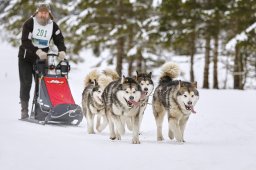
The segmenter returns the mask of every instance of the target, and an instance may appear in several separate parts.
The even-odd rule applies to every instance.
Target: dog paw
[[[115,140],[117,138],[115,136],[111,136],[110,138],[111,140]]]
[[[174,136],[172,132],[170,130],[168,134],[168,135],[171,141],[172,140],[174,139]]]
[[[132,144],[140,144],[140,142],[138,138],[133,138],[132,140]]]
[[[159,137],[157,137],[157,141],[163,141],[165,139],[161,136]]]
[[[176,139],[177,142],[181,144],[185,143],[184,142],[184,140],[182,139]]]
[[[90,131],[89,129],[88,134],[95,134],[95,132],[94,131]]]
[[[96,130],[100,133],[101,133],[103,129],[97,127]]]
[[[117,135],[116,138],[117,140],[121,140],[121,136],[119,135]]]

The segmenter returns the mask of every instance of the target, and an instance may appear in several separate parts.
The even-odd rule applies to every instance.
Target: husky
[[[179,142],[185,142],[184,137],[184,131],[188,120],[191,113],[196,113],[194,108],[199,98],[199,93],[197,89],[197,82],[188,82],[177,80],[172,80],[177,77],[178,77],[179,73],[179,68],[177,64],[169,62],[163,65],[162,69],[162,73],[160,76],[159,84],[154,92],[152,105],[153,107],[153,112],[155,119],[157,127],[157,141],[161,141],[164,139],[162,133],[162,126],[164,117],[166,112],[167,112],[168,117],[169,131],[168,135],[171,140],[175,138]]]
[[[135,78],[140,85],[142,90],[142,94],[140,100],[140,106],[139,123],[139,131],[141,131],[141,126],[142,120],[144,113],[145,110],[148,103],[149,97],[153,91],[154,89],[154,84],[152,80],[152,72],[148,73],[140,73],[137,71],[136,70],[136,74]],[[132,130],[131,120],[129,119],[126,120],[126,121],[128,129],[131,130]]]
[[[105,110],[108,120],[110,132],[110,139],[113,140],[118,139],[116,140],[121,140],[121,135],[123,135],[125,130],[124,126],[126,117],[131,118],[132,122],[133,132],[132,144],[140,144],[139,137],[139,121],[140,105],[139,101],[141,97],[141,86],[137,82],[137,81],[130,77],[123,77],[110,83],[104,90],[103,95],[103,99]]]
[[[100,74],[97,70],[93,70],[86,76],[84,81],[85,85],[85,87],[82,94],[82,107],[84,115],[87,121],[87,130],[89,134],[93,134],[95,133],[94,128],[94,118],[96,114],[97,116],[96,131],[100,132],[105,129],[108,123],[106,115],[102,98],[102,94],[104,89],[112,80],[110,80],[105,76]],[[101,124],[101,119],[103,119],[103,121]]]

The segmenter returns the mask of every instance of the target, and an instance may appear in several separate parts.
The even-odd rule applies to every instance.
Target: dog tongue
[[[196,111],[195,111],[193,106],[191,106],[191,109],[192,113],[196,114]]]
[[[129,100],[129,102],[136,106],[139,105],[139,102],[137,102],[133,100]]]
[[[141,98],[142,100],[146,98],[146,95],[147,93],[143,91],[141,95]]]

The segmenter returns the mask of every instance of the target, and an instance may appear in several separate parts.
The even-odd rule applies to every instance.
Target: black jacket
[[[36,52],[38,49],[38,47],[36,47],[32,44],[32,40],[28,38],[30,33],[32,35],[34,22],[32,17],[31,17],[24,23],[22,32],[21,45],[19,48],[18,58],[19,57],[21,57],[28,61],[33,62],[35,62],[38,57],[36,54]],[[53,31],[51,39],[53,39],[54,44],[56,45],[59,51],[66,51],[66,48],[64,42],[64,38],[57,24],[53,21]],[[44,48],[43,51],[48,52],[49,48]],[[56,31],[61,33],[56,35]]]

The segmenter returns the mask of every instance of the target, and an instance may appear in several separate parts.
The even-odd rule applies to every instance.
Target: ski
[[[78,127],[78,124],[68,124],[64,122],[62,123],[63,122],[50,121],[46,122],[44,121],[40,121],[33,118],[27,118],[25,119],[18,119],[21,121],[33,123],[43,125],[51,125],[55,126],[70,127]]]
[[[45,121],[40,121],[33,118],[27,118],[25,119],[19,119],[19,120],[32,123],[38,124],[45,125]]]

